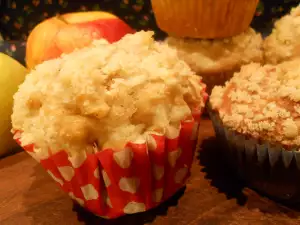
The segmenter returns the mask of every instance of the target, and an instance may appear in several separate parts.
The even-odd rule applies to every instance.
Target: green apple
[[[27,69],[18,62],[12,58],[5,54],[0,53],[0,109],[0,156],[2,156],[11,153],[18,146],[13,139],[13,135],[11,133],[11,118],[13,103],[13,96],[18,89],[18,87],[24,80],[27,73]]]

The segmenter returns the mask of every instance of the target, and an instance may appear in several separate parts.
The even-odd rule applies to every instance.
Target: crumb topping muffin
[[[300,129],[300,61],[299,59],[280,64],[276,66],[272,65],[259,66],[256,62],[242,67],[241,72],[236,74],[224,87],[218,86],[213,89],[210,99],[210,103],[213,110],[217,111],[224,125],[238,132],[252,137],[269,141],[273,143],[279,143],[287,147],[297,146],[300,145],[300,137],[299,133]]]
[[[172,37],[168,37],[166,40],[169,46],[173,47],[178,50],[178,55],[197,73],[214,73],[230,71],[243,65],[252,62],[262,62],[263,58],[262,45],[263,40],[261,34],[256,33],[251,27],[244,32],[236,36],[230,38],[220,39],[184,39]]]
[[[264,44],[265,55],[265,59],[267,63],[275,64],[298,57],[300,56],[300,6],[299,6],[291,10],[290,14],[283,17],[276,22],[275,21],[275,26],[271,34],[265,39]]]
[[[171,137],[179,132],[181,121],[191,119],[193,109],[204,107],[204,86],[201,82],[201,78],[191,71],[186,63],[178,59],[176,51],[170,48],[166,44],[155,42],[152,37],[153,32],[142,32],[126,36],[118,42],[111,44],[104,40],[95,41],[92,45],[56,59],[44,62],[36,67],[28,76],[15,95],[12,119],[13,131],[23,131],[21,141],[23,145],[34,143],[36,149],[57,151],[64,149],[68,151],[83,151],[93,152],[106,148],[121,149],[129,141],[145,140],[150,132],[156,132]]]

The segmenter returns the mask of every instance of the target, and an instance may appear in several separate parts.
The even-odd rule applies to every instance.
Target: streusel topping
[[[103,40],[95,41],[91,46],[53,60],[42,63],[27,76],[25,81],[14,96],[14,105],[12,119],[13,129],[22,131],[22,145],[34,143],[37,148],[47,151],[51,148],[54,152],[63,149],[70,151],[98,151],[104,148],[122,149],[128,141],[145,140],[149,132],[156,132],[171,137],[179,132],[181,121],[192,119],[192,109],[204,107],[203,92],[203,85],[199,76],[192,72],[185,62],[179,60],[176,51],[170,48],[166,44],[155,42],[152,36],[154,32],[139,32],[132,35],[128,35],[118,42],[111,44]]]
[[[288,146],[296,145],[300,145],[300,65],[300,59],[283,63],[276,66],[272,65],[261,66],[260,64],[253,63],[242,67],[241,71],[235,74],[233,78],[223,87],[218,86],[213,89],[210,101],[212,108],[218,112],[225,126],[229,127],[238,132],[262,139],[281,143]]]
[[[165,42],[171,47],[177,49],[179,56],[183,60],[197,73],[217,73],[234,70],[242,65],[252,62],[263,62],[263,57],[262,44],[263,42],[261,34],[257,33],[250,27],[248,30],[236,36],[230,38],[209,40],[207,39],[183,39],[171,37],[168,37]]]
[[[265,58],[266,62],[272,64],[276,64],[299,57],[300,57],[300,6],[299,6],[291,10],[290,14],[286,15],[280,19],[276,23],[275,21],[275,26],[270,36],[267,37],[264,42],[264,46]]]

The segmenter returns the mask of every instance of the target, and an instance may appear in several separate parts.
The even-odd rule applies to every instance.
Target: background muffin
[[[275,66],[269,65],[261,66],[255,63],[242,67],[241,72],[235,74],[233,78],[223,87],[218,86],[213,89],[210,99],[210,103],[211,109],[210,114],[215,128],[216,134],[220,141],[225,143],[228,147],[224,152],[228,159],[229,165],[234,167],[237,172],[255,188],[281,200],[296,201],[300,201],[300,182],[295,178],[300,176],[300,163],[299,158],[300,138],[299,134],[300,130],[300,91],[299,86],[300,80],[299,76],[300,70],[299,66],[300,60],[296,60]]]
[[[177,50],[180,58],[184,60],[195,72],[203,77],[203,81],[207,85],[209,94],[214,85],[221,85],[232,76],[234,72],[238,71],[242,65],[252,62],[263,62],[262,42],[263,42],[261,34],[256,33],[251,27],[248,30],[239,35],[230,38],[209,40],[210,39],[184,39],[169,37],[166,39],[166,43]]]
[[[300,56],[300,6],[299,6],[291,10],[290,14],[283,17],[276,22],[275,21],[275,26],[270,36],[265,39],[264,44],[265,59],[267,63],[275,64],[280,63],[284,61],[296,58]]]
[[[240,33],[245,31],[249,26],[254,16],[254,14],[259,0],[221,0],[217,1],[211,0],[188,0],[190,1],[180,0],[173,1],[171,0],[152,0],[152,6],[158,26],[167,33],[172,36],[179,37],[202,38],[222,38],[229,37],[240,34]]]
[[[155,206],[170,197],[182,186],[189,175],[189,171],[192,161],[200,116],[206,97],[201,78],[194,74],[184,62],[179,60],[176,52],[164,44],[156,42],[152,39],[153,32],[140,32],[134,35],[128,35],[118,42],[111,44],[104,40],[97,41],[91,46],[39,65],[28,76],[15,95],[12,121],[15,137],[19,142],[33,157],[39,161],[49,173],[70,196],[80,204],[99,216],[112,218],[127,214],[144,211]]]

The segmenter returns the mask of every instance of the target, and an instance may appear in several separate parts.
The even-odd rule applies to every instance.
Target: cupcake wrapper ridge
[[[23,146],[20,140],[22,132],[16,132],[14,138],[34,159],[38,161],[49,174],[68,195],[79,204],[93,213],[104,218],[115,218],[127,214],[143,212],[156,206],[160,203],[166,200],[178,191],[185,183],[190,174],[190,169],[193,159],[199,126],[201,111],[197,111],[193,113],[194,120],[188,121],[181,122],[181,128],[178,137],[170,139],[164,136],[153,134],[144,142],[135,143],[129,142],[124,149],[117,151],[110,149],[106,149],[93,154],[88,154],[83,151],[72,155],[65,151],[60,151],[54,154],[50,152],[39,152],[34,148],[34,144]]]
[[[217,1],[207,0],[175,0],[177,1],[169,0],[151,0],[152,6],[156,21],[160,29],[172,36],[187,38],[204,38],[208,39],[219,38],[224,38],[234,36],[240,34],[248,28],[254,16],[259,0],[221,0]]]
[[[217,139],[222,142],[223,146],[222,150],[227,162],[233,168],[237,171],[239,177],[243,179],[251,186],[255,189],[270,196],[288,203],[300,202],[300,153],[297,149],[287,150],[280,144],[274,145],[266,141],[264,142],[258,140],[233,131],[224,126],[217,112],[213,111],[209,105],[208,105],[210,117],[213,124]]]

